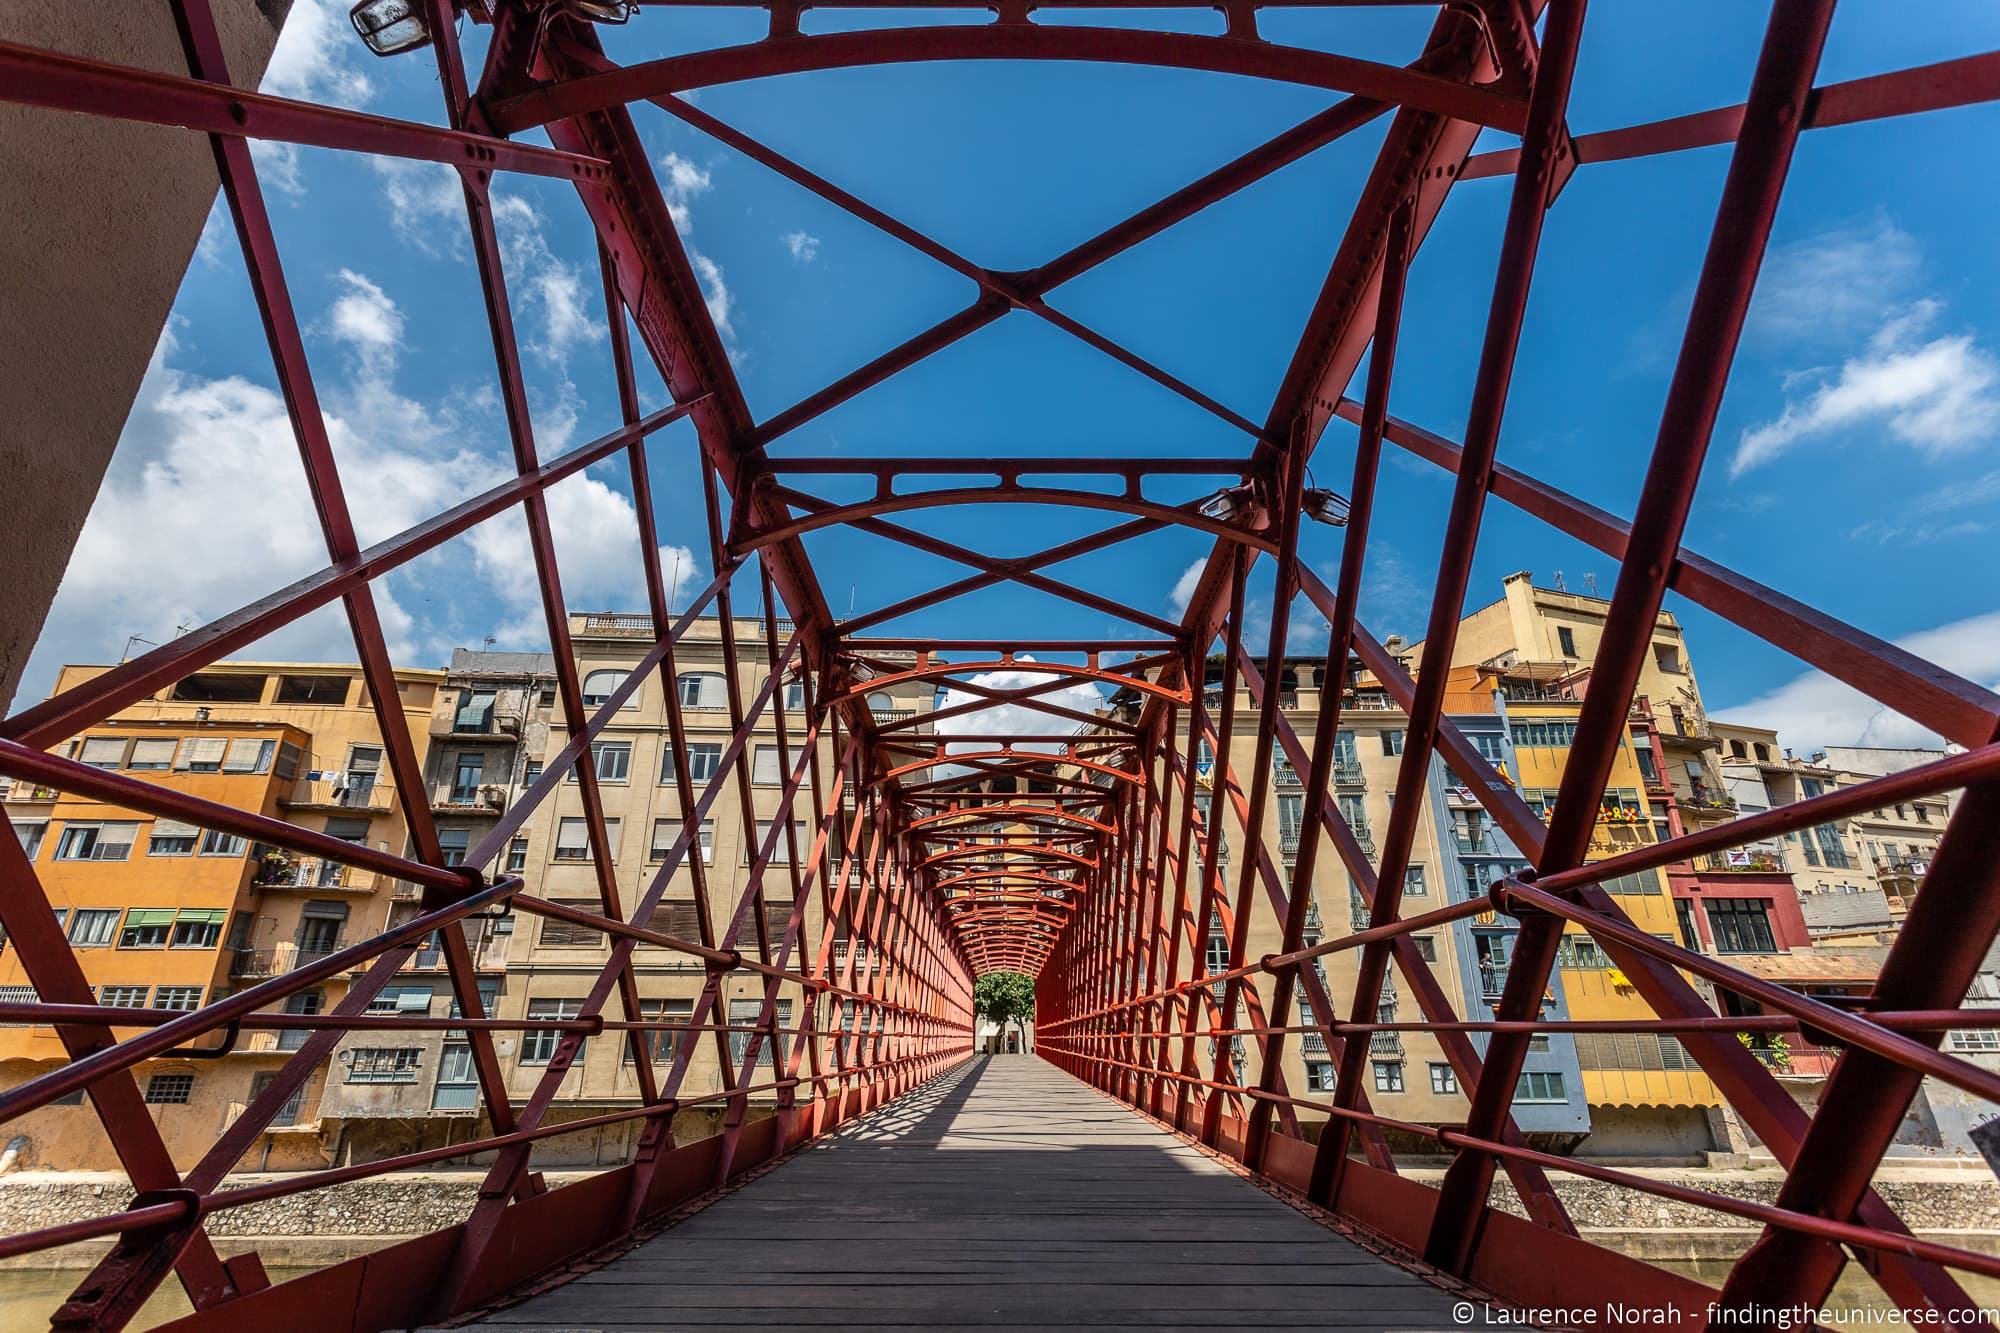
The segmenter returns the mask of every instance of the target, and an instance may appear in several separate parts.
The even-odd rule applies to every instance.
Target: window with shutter
[[[602,946],[606,938],[603,933],[591,927],[553,919],[543,921],[540,942],[544,947],[594,948]],[[584,911],[598,912],[603,904],[595,900],[554,900],[562,906]]]
[[[164,770],[170,768],[180,743],[177,738],[142,738],[133,742],[132,750],[126,766],[134,770]]]
[[[276,747],[276,741],[256,738],[235,738],[230,741],[223,766],[224,771],[242,773],[261,773],[269,770]]]
[[[148,856],[185,856],[193,854],[200,831],[192,824],[162,818],[155,821],[149,836],[147,852]]]
[[[761,745],[756,748],[751,781],[756,785],[779,786],[783,783],[779,749],[774,745]]]
[[[80,763],[99,768],[114,769],[122,766],[128,742],[122,737],[92,737],[84,740],[79,755]]]
[[[664,861],[682,835],[684,822],[678,819],[657,819],[654,823],[649,859],[655,862]],[[715,832],[715,820],[703,820],[699,833],[702,861],[704,865],[713,864]]]
[[[218,772],[228,749],[227,738],[196,737],[183,741],[175,765],[175,770],[193,772]]]
[[[695,903],[691,901],[662,901],[655,906],[647,922],[647,929],[692,942],[700,942],[699,922]]]
[[[789,923],[794,904],[792,900],[773,899],[767,895],[764,904],[764,917],[768,938],[773,948],[777,947]]]

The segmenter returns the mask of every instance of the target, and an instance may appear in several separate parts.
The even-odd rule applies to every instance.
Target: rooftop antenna
[[[120,659],[121,663],[131,659],[133,644],[146,644],[150,646],[159,646],[156,642],[135,634],[129,636]]]
[[[1595,598],[1598,594],[1596,580],[1594,573],[1586,573],[1585,578],[1585,585],[1589,595]]]
[[[1558,570],[1553,573],[1555,591],[1566,591],[1564,580],[1562,572]]]
[[[850,589],[850,602],[847,616],[850,620],[854,616],[856,601],[856,596],[858,588],[858,584],[851,584]]]
[[[483,648],[489,651],[493,649],[497,641],[495,637],[491,635],[486,635],[483,640]]]

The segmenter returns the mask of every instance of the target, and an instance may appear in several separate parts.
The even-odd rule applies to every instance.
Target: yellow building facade
[[[187,1010],[292,970],[384,929],[400,889],[395,880],[266,847],[228,834],[50,790],[13,784],[3,794],[7,813],[100,1005]],[[188,677],[56,748],[79,761],[182,793],[273,817],[380,850],[403,853],[408,841],[376,719],[357,667],[225,662]],[[220,1060],[150,1060],[133,1071],[175,1160],[185,1166],[198,1158],[308,1034],[253,1030]],[[116,1165],[101,1127],[80,1098],[23,1116],[24,1166],[93,1170]],[[320,1119],[332,1092],[320,1075],[293,1099],[251,1155],[251,1166],[323,1165]],[[52,1028],[21,1025],[0,1028],[0,1086],[16,1086],[66,1059]],[[398,702],[421,760],[439,672],[398,671]],[[291,997],[281,1009],[306,1015],[330,1011],[346,993],[346,976]],[[14,950],[0,954],[0,999],[22,1002],[38,998]],[[68,667],[59,676],[57,693],[96,676],[103,667]]]

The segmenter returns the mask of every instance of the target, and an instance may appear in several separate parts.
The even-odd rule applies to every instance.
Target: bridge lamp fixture
[[[1302,511],[1308,516],[1321,523],[1331,526],[1345,526],[1348,520],[1349,504],[1345,498],[1327,489],[1314,487],[1304,490],[1301,497]]]

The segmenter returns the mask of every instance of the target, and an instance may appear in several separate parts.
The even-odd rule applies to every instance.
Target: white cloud
[[[546,362],[559,365],[565,363],[571,350],[580,343],[594,343],[605,338],[605,330],[578,267],[553,253],[545,234],[542,215],[522,196],[495,191],[492,197],[495,224],[508,266],[515,276],[511,284],[523,306],[540,318],[540,335],[527,340],[527,348]]]
[[[1782,743],[1803,754],[1831,744],[1895,747],[1936,746],[1942,741],[1938,734],[1857,690],[1818,671],[1808,671],[1749,702],[1717,712],[1721,720],[1777,729]],[[1993,611],[1897,639],[1897,645],[1982,685],[2000,689],[2000,611]]]
[[[659,160],[661,190],[676,228],[684,237],[693,230],[691,206],[693,199],[713,189],[710,173],[677,153],[669,152]]]
[[[690,249],[689,254],[691,263],[700,281],[706,306],[717,329],[725,337],[733,337],[734,333],[731,318],[733,299],[720,266],[704,254]]]
[[[794,259],[802,263],[810,264],[816,259],[820,244],[820,239],[802,230],[782,234],[780,240]]]
[[[1917,241],[1884,216],[1859,224],[1833,229],[1797,242],[1772,248],[1764,262],[1749,315],[1747,333],[1750,338],[1795,342],[1851,339],[1878,328],[1886,313],[1902,304],[1922,276],[1922,253]]]
[[[359,109],[374,96],[374,86],[358,62],[362,48],[347,20],[344,8],[331,0],[294,0],[260,84],[260,91],[277,96]],[[251,146],[266,181],[292,196],[303,193],[297,145],[252,139]]]
[[[326,321],[328,334],[352,348],[363,365],[373,370],[384,368],[389,354],[401,343],[404,326],[402,313],[380,286],[362,274],[343,268],[337,275],[343,290],[329,310]]]
[[[2000,364],[1967,334],[1922,337],[1941,309],[1935,301],[1921,301],[1881,326],[1860,355],[1848,358],[1829,381],[1819,374],[1792,376],[1788,388],[1809,379],[1823,380],[1809,395],[1788,402],[1778,418],[1745,431],[1730,467],[1732,477],[1769,462],[1804,439],[1863,425],[1883,426],[1891,437],[1932,457],[1964,449],[1989,438],[2000,423]]]
[[[1428,617],[1433,589],[1420,580],[1396,551],[1382,541],[1372,541],[1364,563],[1358,614],[1361,621],[1379,639],[1399,632],[1411,638],[1421,637]],[[1326,566],[1324,572],[1329,587],[1337,587],[1338,565]]]
[[[988,703],[977,711],[950,719],[944,724],[953,732],[977,736],[1001,736],[1013,734],[1068,734],[1081,724],[1016,703]],[[1103,694],[1093,685],[1080,681],[1036,695],[1036,700],[1091,714],[1103,706]],[[1023,689],[1057,681],[1063,677],[1046,671],[1018,670],[977,673],[966,678],[972,683],[993,690]],[[947,686],[938,704],[939,711],[964,704],[983,702],[983,696]],[[1015,747],[1021,751],[1056,752],[1062,747],[1056,743],[1028,743]],[[947,746],[947,753],[961,753],[984,748],[978,743],[953,743]],[[937,771],[940,777],[968,771],[955,766]],[[1016,660],[1033,663],[1034,658],[1024,655]]]
[[[1196,559],[1184,570],[1176,581],[1169,595],[1168,601],[1176,616],[1185,613],[1196,591],[1206,566],[1207,556]]]
[[[466,237],[466,220],[463,190],[458,173],[444,163],[376,156],[368,159],[381,181],[392,224],[398,235],[428,254],[440,253],[439,240]]]

